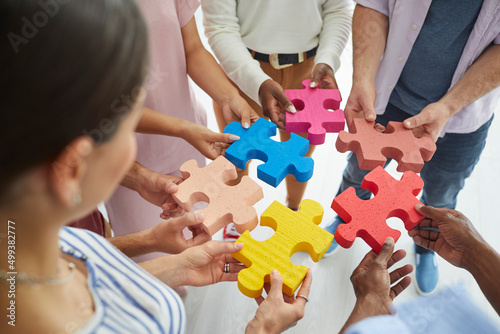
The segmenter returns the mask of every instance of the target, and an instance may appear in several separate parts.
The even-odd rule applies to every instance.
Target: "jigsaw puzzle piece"
[[[284,91],[297,110],[297,113],[286,113],[286,131],[297,133],[308,133],[308,139],[312,145],[324,144],[326,132],[338,132],[344,129],[345,121],[343,112],[340,108],[341,97],[338,89],[320,89],[319,87],[311,88],[310,85],[311,79],[303,80],[301,90],[293,89],[288,89]]]
[[[178,187],[178,191],[173,196],[174,200],[186,211],[191,211],[194,204],[200,202],[207,202],[208,206],[203,209],[199,210],[204,216],[203,227],[211,236],[230,222],[234,222],[238,233],[253,229],[258,223],[258,217],[253,205],[263,198],[263,192],[261,187],[247,176],[244,176],[239,184],[231,187],[226,183],[237,178],[237,173],[233,164],[223,157],[219,157],[204,168],[199,168],[196,160],[191,160],[183,164],[180,169],[184,180]]]
[[[436,149],[436,145],[432,138],[425,136],[420,138],[416,138],[411,130],[405,128],[402,122],[389,122],[384,133],[379,132],[373,128],[373,124],[361,118],[354,118],[349,127],[350,133],[343,131],[340,132],[336,143],[336,147],[339,152],[353,151],[356,155],[359,167],[366,170],[372,170],[379,166],[384,166],[388,158],[395,159],[398,163],[397,170],[401,172],[407,171],[420,172],[424,165],[424,161],[429,161],[432,157]]]
[[[361,200],[357,196],[353,187],[349,188],[334,199],[332,203],[332,209],[347,223],[339,225],[335,233],[335,239],[342,247],[347,248],[351,247],[356,237],[360,237],[374,250],[379,253],[386,238],[390,236],[397,242],[401,234],[398,230],[394,230],[387,225],[387,218],[396,217],[402,220],[407,231],[413,228],[425,218],[415,210],[415,204],[422,204],[416,197],[423,187],[423,181],[418,175],[410,171],[405,172],[400,180],[396,180],[381,167],[378,167],[364,177],[361,187],[373,193],[374,197],[368,200]]]
[[[240,252],[232,254],[234,258],[243,263],[247,268],[242,270],[238,275],[238,286],[241,292],[247,296],[253,298],[260,296],[265,282],[269,282],[271,270],[275,269],[279,271],[284,281],[283,292],[292,296],[301,283],[307,272],[307,267],[294,265],[289,258],[298,251],[306,251],[316,263],[325,253],[333,241],[333,236],[317,225],[321,223],[323,213],[323,209],[319,203],[311,200],[302,200],[298,213],[275,201],[271,204],[261,216],[261,225],[273,228],[275,234],[266,241],[255,241],[247,230],[236,242],[245,244]]]
[[[307,140],[295,134],[292,134],[290,140],[282,143],[274,141],[270,137],[275,135],[277,128],[275,124],[260,117],[249,129],[244,129],[239,122],[234,122],[227,125],[223,132],[239,135],[240,139],[232,144],[225,152],[226,158],[239,168],[245,169],[248,161],[252,159],[258,159],[265,162],[257,167],[257,174],[258,178],[275,187],[279,185],[284,178],[292,173],[299,182],[304,182],[308,180],[312,177],[314,167],[314,163],[312,159],[304,156],[307,152],[309,145]]]

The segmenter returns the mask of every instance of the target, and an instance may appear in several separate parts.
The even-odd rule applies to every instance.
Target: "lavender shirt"
[[[380,63],[376,79],[377,98],[375,104],[376,114],[383,114],[395,85],[396,85],[425,19],[432,0],[407,1],[387,0],[354,0],[359,4],[377,11],[389,17],[389,28],[386,49]],[[454,86],[463,76],[467,70],[482,53],[492,44],[500,44],[500,0],[484,0],[480,13],[465,47],[453,77],[450,88]],[[468,105],[452,117],[445,126],[441,135],[448,133],[470,133],[476,130],[490,119],[500,98],[500,86]],[[373,29],[374,35],[377,30]]]

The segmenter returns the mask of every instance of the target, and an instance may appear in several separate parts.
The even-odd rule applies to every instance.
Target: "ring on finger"
[[[229,269],[230,267],[229,263],[225,263],[223,272],[225,273],[229,273]]]

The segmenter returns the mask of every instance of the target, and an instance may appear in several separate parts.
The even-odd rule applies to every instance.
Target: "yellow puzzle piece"
[[[307,273],[307,267],[293,264],[289,258],[298,251],[308,252],[314,262],[318,262],[328,249],[333,241],[333,235],[318,226],[321,222],[323,215],[323,208],[318,202],[306,199],[301,202],[300,209],[297,213],[276,201],[269,206],[261,216],[261,226],[269,226],[276,232],[270,239],[263,241],[257,241],[252,238],[249,231],[245,231],[235,243],[244,243],[244,248],[239,252],[231,255],[246,266],[238,275],[238,286],[241,292],[247,296],[253,298],[260,296],[265,282],[270,282],[270,274],[273,269],[278,270],[284,280],[283,292],[290,296],[294,294]]]

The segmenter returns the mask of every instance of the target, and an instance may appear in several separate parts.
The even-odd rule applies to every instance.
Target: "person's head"
[[[132,163],[136,149],[133,131],[139,118],[144,93],[141,87],[147,70],[147,27],[134,0],[5,0],[0,3],[0,33],[3,37],[0,52],[1,75],[0,81],[0,210],[5,212],[23,209],[43,215],[44,210],[62,218],[73,219],[86,213],[111,194]]]

